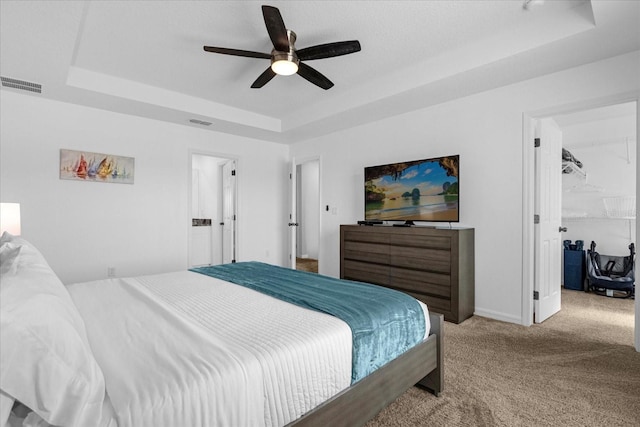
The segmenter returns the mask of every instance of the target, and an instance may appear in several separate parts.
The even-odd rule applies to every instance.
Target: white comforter
[[[121,426],[236,426],[285,425],[350,385],[352,336],[347,324],[331,316],[295,306],[248,289],[196,273],[186,271],[166,274],[125,279],[113,279],[72,285],[68,288],[85,322],[93,351],[105,377],[107,390]]]

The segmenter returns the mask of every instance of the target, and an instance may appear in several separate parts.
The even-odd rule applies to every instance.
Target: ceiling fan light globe
[[[271,69],[277,74],[286,76],[291,75],[297,73],[298,69],[297,63],[289,60],[276,60],[271,65]]]

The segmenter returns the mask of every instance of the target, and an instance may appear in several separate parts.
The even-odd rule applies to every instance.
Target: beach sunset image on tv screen
[[[400,221],[434,221],[459,222],[459,155],[429,159],[396,163],[365,168],[365,220]]]

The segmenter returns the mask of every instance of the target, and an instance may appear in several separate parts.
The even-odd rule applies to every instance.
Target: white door
[[[289,250],[290,264],[290,269],[296,269],[297,239],[297,225],[298,227],[297,218],[297,166],[294,158],[292,159],[290,167],[290,212],[288,225],[290,238],[289,240],[290,244]]]
[[[235,247],[236,239],[236,160],[230,160],[223,165],[222,182],[223,197],[222,200],[223,209],[222,234],[222,263],[231,263],[236,261]]]
[[[534,323],[540,323],[559,311],[561,307],[561,250],[562,246],[561,227],[561,180],[562,132],[552,118],[537,121],[536,132],[540,145],[535,150],[535,211],[538,219],[534,221],[534,235],[535,239],[534,248]]]

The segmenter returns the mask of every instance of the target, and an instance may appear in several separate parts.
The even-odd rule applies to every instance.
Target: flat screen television
[[[459,155],[450,156],[365,167],[365,221],[403,221],[407,224],[411,224],[415,221],[444,222],[459,222]]]

